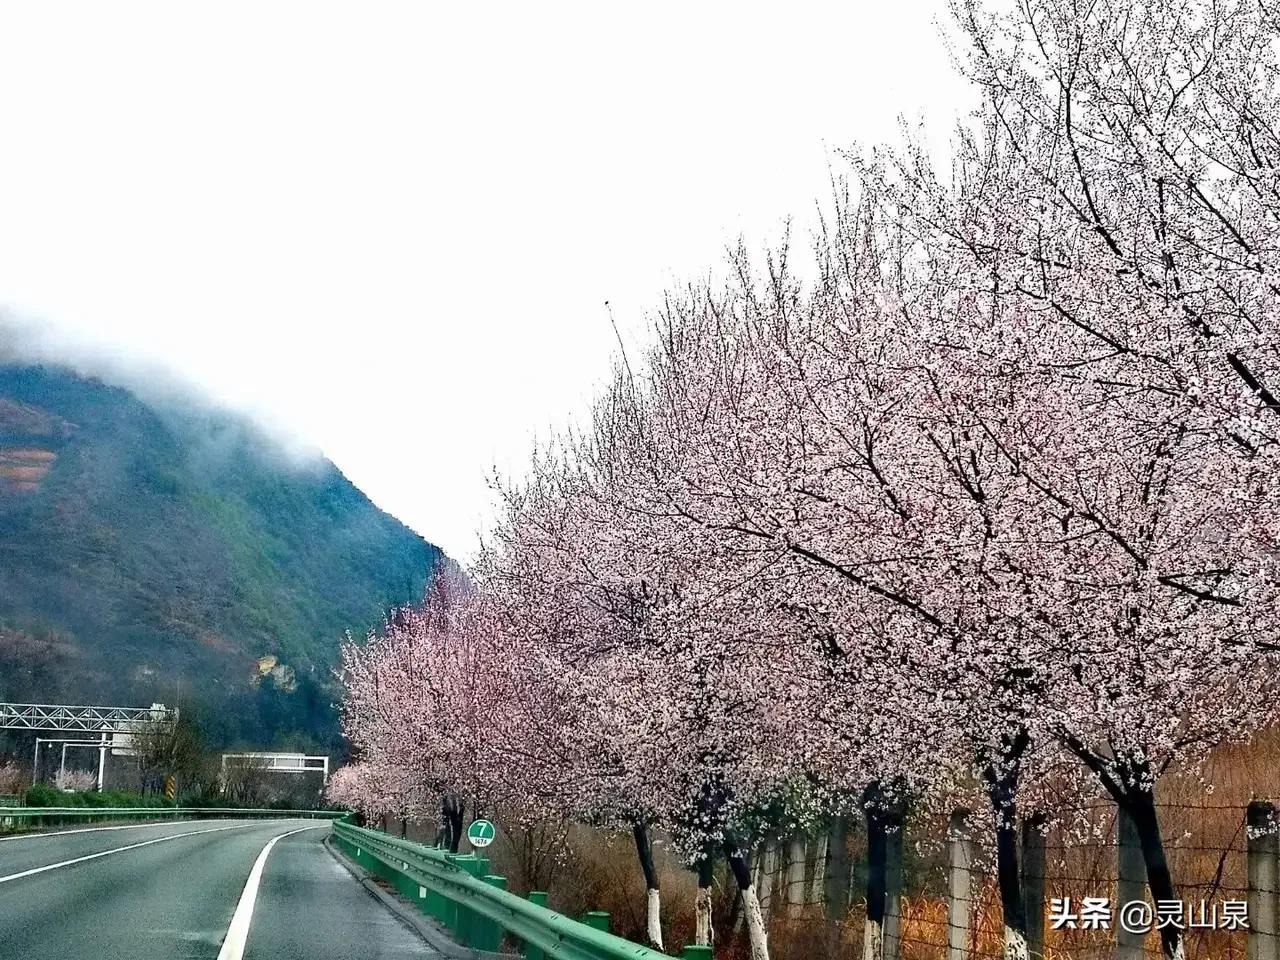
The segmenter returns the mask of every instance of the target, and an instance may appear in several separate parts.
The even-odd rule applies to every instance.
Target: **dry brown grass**
[[[1251,799],[1280,799],[1280,731],[1269,731],[1250,744],[1225,746],[1213,752],[1200,777],[1177,773],[1164,777],[1157,790],[1162,828],[1176,884],[1184,902],[1245,898],[1244,810]],[[583,827],[538,828],[543,833],[532,837],[501,815],[503,840],[489,849],[494,871],[508,876],[511,890],[523,894],[536,886],[550,889],[552,906],[573,917],[595,908],[610,912],[613,932],[643,943],[645,892],[631,838]],[[901,901],[901,960],[945,960],[948,916],[945,897],[945,857],[940,840],[945,817],[911,823],[909,837],[925,843],[909,869],[910,886]],[[853,903],[839,922],[826,919],[822,906],[785,907],[777,891],[769,927],[772,960],[857,960],[861,957],[864,911],[859,890],[853,890]],[[1116,857],[1112,839],[1086,844],[1070,843],[1059,829],[1047,837],[1046,901],[1051,897],[1116,896]],[[654,853],[662,884],[662,905],[667,952],[676,957],[693,931],[694,876],[659,843]],[[966,937],[972,958],[1002,956],[1002,919],[992,876],[975,875],[973,911]],[[1109,960],[1114,954],[1113,931],[1050,931],[1046,920],[1046,960]],[[717,871],[715,905],[718,960],[746,960],[746,945],[740,929],[736,930],[735,891],[725,869]],[[1190,931],[1186,943],[1186,960],[1245,960],[1244,932]],[[1100,796],[1089,805],[1088,815],[1102,838],[1115,837],[1114,808]],[[1147,939],[1148,957],[1159,957],[1159,942],[1154,934]],[[862,839],[851,837],[851,856],[862,858]]]

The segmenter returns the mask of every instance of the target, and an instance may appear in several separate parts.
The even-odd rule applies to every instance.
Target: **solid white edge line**
[[[98,852],[67,860],[30,869],[6,876],[0,877],[0,884],[84,862],[90,861],[118,853],[190,836],[241,828],[250,824],[240,823],[234,825],[168,835]]]
[[[245,949],[262,874],[268,857],[275,844],[280,840],[298,833],[330,826],[326,823],[303,827],[273,837],[262,849],[252,867],[216,960],[241,960]]]

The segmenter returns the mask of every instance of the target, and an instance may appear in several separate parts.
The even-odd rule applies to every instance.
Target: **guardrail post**
[[[446,927],[452,928],[454,921],[450,919],[451,915],[452,904],[444,895],[433,889],[427,888],[427,912]]]
[[[595,929],[605,932],[609,932],[609,926],[610,914],[605,911],[590,911],[583,915],[582,922]]]
[[[681,956],[681,960],[713,960],[712,947],[704,945],[688,945],[683,948]]]
[[[438,918],[457,940],[459,923],[459,909],[456,903],[443,894],[436,894],[439,909]],[[453,854],[446,854],[447,862],[462,869],[460,862],[461,855]]]
[[[545,952],[540,948],[532,945],[526,944],[523,949],[523,956],[524,960],[545,960]],[[544,891],[531,891],[528,895],[527,899],[532,903],[538,906],[547,907],[548,899],[548,893]]]
[[[455,931],[457,941],[465,947],[474,947],[476,927],[479,919],[470,908],[461,903],[455,903],[454,910],[456,918]],[[456,856],[454,863],[461,869],[472,877],[479,877],[482,873],[482,865],[479,858],[472,854]]]
[[[400,868],[397,874],[397,887],[403,896],[412,901],[416,901],[418,898],[419,887],[416,881],[411,878],[403,871],[407,869],[408,865],[406,861],[400,860]]]
[[[474,948],[481,951],[498,952],[502,942],[504,931],[502,926],[495,921],[477,916],[473,920]],[[484,882],[501,890],[507,890],[507,879],[502,876],[487,874],[482,877]],[[482,857],[482,862],[487,866],[489,861]]]
[[[476,941],[486,939],[489,935],[489,929],[494,923],[473,912],[471,916],[471,923],[472,947],[480,948]],[[489,858],[479,853],[473,853],[476,863],[476,872],[472,875],[481,879],[490,874],[491,862]],[[501,927],[497,926],[497,936],[500,942],[502,932]]]
[[[376,875],[385,880],[390,880],[389,871],[389,866],[385,864],[373,851],[369,850],[366,853],[371,871]]]

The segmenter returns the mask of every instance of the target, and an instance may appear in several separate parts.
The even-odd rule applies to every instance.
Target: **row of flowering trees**
[[[422,608],[397,612],[382,634],[346,649],[344,727],[359,763],[334,779],[342,796],[374,812],[442,814],[444,838],[456,847],[465,804],[566,816],[632,833],[649,890],[649,939],[663,944],[649,835],[665,831],[700,875],[696,940],[709,942],[711,864],[724,856],[740,889],[753,960],[769,956],[747,855],[762,830],[832,812],[861,811],[869,834],[865,958],[879,957],[885,908],[884,849],[907,804],[937,803],[974,784],[987,796],[1009,958],[1026,957],[1026,919],[1016,836],[1020,817],[1070,790],[1100,789],[1135,821],[1154,899],[1177,899],[1153,800],[1156,781],[1173,764],[1194,764],[1210,746],[1275,722],[1280,684],[1276,631],[1280,264],[1280,20],[1263,3],[1024,0],[1007,16],[962,0],[954,8],[968,51],[962,68],[983,93],[984,108],[957,135],[951,177],[941,178],[920,147],[856,157],[850,186],[828,212],[804,283],[787,248],[755,264],[743,250],[730,257],[726,280],[672,293],[655,316],[648,354],[622,361],[585,427],[540,452],[526,478],[500,487],[502,517],[469,575],[438,576]],[[1161,930],[1166,956],[1181,956],[1179,930]]]

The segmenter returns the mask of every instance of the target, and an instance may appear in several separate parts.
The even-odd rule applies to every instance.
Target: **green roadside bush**
[[[99,808],[168,808],[177,806],[187,808],[222,808],[259,807],[267,809],[294,809],[295,803],[288,799],[279,799],[263,803],[243,803],[233,801],[211,790],[184,794],[174,803],[157,794],[142,794],[120,790],[96,791],[61,791],[48,784],[36,784],[26,790],[25,805],[32,807]],[[313,808],[328,809],[339,809],[330,805],[316,803]]]
[[[46,784],[35,784],[26,791],[25,800],[26,806],[37,807],[101,808],[158,808],[173,807],[173,803],[158,795],[144,795],[127,791],[110,790],[106,791],[62,791]]]

